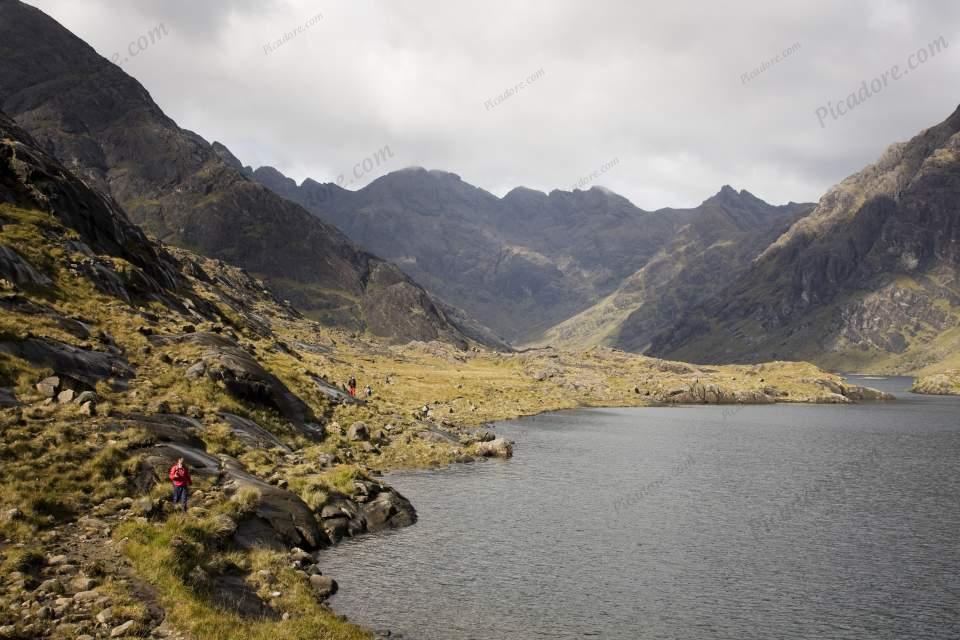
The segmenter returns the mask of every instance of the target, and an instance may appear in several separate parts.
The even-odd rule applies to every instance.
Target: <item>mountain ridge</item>
[[[300,185],[271,166],[250,170],[250,175],[285,198],[293,199],[318,216],[342,229],[350,238],[394,262],[435,294],[463,309],[516,344],[541,344],[555,325],[562,324],[600,302],[673,240],[674,235],[724,198],[729,208],[740,208],[747,217],[751,207],[761,207],[771,218],[754,217],[751,223],[766,227],[782,212],[798,210],[806,206],[792,203],[778,208],[767,205],[747,191],[721,190],[697,208],[641,210],[619,194],[594,186],[589,189],[540,191],[520,186],[499,197],[466,182],[455,173],[412,167],[382,175],[365,187],[354,192],[306,179]]]
[[[1,107],[53,154],[99,190],[113,196],[136,224],[161,240],[236,264],[269,281],[286,297],[318,319],[399,340],[448,340],[464,346],[469,341],[425,292],[396,267],[356,247],[341,232],[246,176],[238,160],[222,145],[211,146],[201,136],[181,128],[156,105],[144,87],[41,11],[17,1],[0,2],[0,51],[5,62],[0,67]]]

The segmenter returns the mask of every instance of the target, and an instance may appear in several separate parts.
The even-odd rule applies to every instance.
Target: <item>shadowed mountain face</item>
[[[654,340],[652,352],[700,361],[751,361],[763,358],[804,358],[837,368],[910,371],[956,359],[960,349],[960,132],[960,109],[943,123],[931,128],[906,143],[892,145],[877,162],[832,188],[809,216],[804,217],[765,250],[747,273]]]
[[[128,290],[148,298],[161,296],[169,291],[181,288],[179,266],[171,256],[154,246],[139,229],[129,222],[122,210],[110,199],[96,192],[38,150],[36,142],[8,116],[0,110],[0,163],[5,169],[0,176],[0,205],[27,211],[39,208],[55,216],[59,223],[73,230],[76,236],[72,249],[85,254],[104,254],[129,264],[130,268],[121,275],[94,260],[82,263],[77,269],[99,282],[102,288],[115,292],[125,290],[121,297],[129,299]],[[15,253],[8,251],[4,253],[3,276],[15,284],[36,271],[32,268],[24,268],[28,263]],[[48,278],[31,277],[32,284],[47,284]],[[1,215],[0,221],[7,222]]]
[[[271,283],[276,290],[316,318],[399,340],[438,339],[464,344],[464,334],[451,324],[443,310],[399,269],[357,248],[341,232],[247,177],[226,149],[215,149],[198,135],[178,127],[151,99],[145,88],[42,12],[15,0],[0,0],[0,109],[8,113],[47,150],[84,181],[116,199],[136,224],[164,241],[242,266]]]
[[[412,168],[391,173],[354,192],[308,180],[300,185],[268,166],[247,173],[282,196],[295,200],[325,220],[338,226],[351,238],[397,264],[429,290],[463,309],[514,342],[535,342],[546,338],[568,344],[614,343],[608,336],[635,307],[631,301],[601,333],[590,322],[579,328],[549,329],[603,301],[653,260],[672,262],[670,267],[685,268],[687,256],[670,254],[671,246],[697,256],[715,243],[729,243],[730,249],[713,251],[701,271],[724,276],[748,263],[804,205],[770,206],[745,192],[737,193],[728,187],[698,208],[649,212],[637,208],[627,200],[600,187],[584,191],[544,193],[519,187],[501,198],[466,183],[452,173]],[[687,246],[693,237],[705,245],[697,252]],[[684,292],[680,304],[689,303]]]

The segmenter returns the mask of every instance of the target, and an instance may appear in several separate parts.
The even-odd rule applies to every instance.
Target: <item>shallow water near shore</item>
[[[497,424],[497,432],[516,441],[515,457],[432,471],[393,473],[387,479],[417,507],[421,519],[414,527],[348,541],[322,554],[321,567],[341,584],[330,606],[361,624],[424,640],[567,638],[659,639],[880,638],[945,639],[960,635],[960,398],[910,395],[908,378],[851,380],[897,393],[898,402],[837,406],[798,405],[660,408],[568,411]]]

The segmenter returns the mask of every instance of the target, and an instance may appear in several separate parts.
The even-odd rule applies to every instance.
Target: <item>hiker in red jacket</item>
[[[182,508],[185,513],[187,510],[188,492],[188,488],[192,481],[188,470],[184,463],[184,458],[179,458],[174,466],[170,468],[169,477],[174,486],[173,491],[173,503],[175,509],[178,504],[182,502]]]

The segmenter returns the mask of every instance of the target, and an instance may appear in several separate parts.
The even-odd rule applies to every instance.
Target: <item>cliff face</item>
[[[912,371],[944,360],[960,347],[960,216],[957,205],[960,188],[960,110],[944,122],[925,131],[908,142],[891,146],[877,162],[828,191],[811,214],[798,221],[758,257],[748,273],[653,341],[652,352],[702,361],[744,361],[775,357],[809,359],[832,367]]]
[[[30,135],[5,114],[0,111],[0,134],[4,143],[0,147],[0,160],[5,170],[0,176],[0,204],[27,210],[41,208],[50,212],[63,225],[73,230],[87,251],[107,254],[127,262],[138,271],[138,277],[129,282],[146,294],[161,294],[167,289],[178,287],[177,266],[171,256],[151,243],[141,231],[131,223],[113,200],[94,191],[41,151]],[[16,282],[16,275],[9,280]]]
[[[141,85],[42,12],[19,2],[8,0],[0,3],[0,106],[47,150],[86,182],[114,198],[144,230],[166,242],[236,264],[268,279],[283,295],[316,318],[402,340],[446,339],[463,345],[465,338],[424,291],[395,267],[359,249],[336,229],[252,180],[224,148],[216,149],[192,132],[181,129],[161,111]]]

